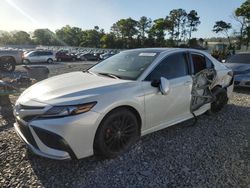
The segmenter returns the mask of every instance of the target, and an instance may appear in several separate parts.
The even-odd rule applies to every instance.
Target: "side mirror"
[[[161,92],[163,95],[167,95],[169,93],[170,89],[170,85],[169,80],[163,77],[160,78],[160,83],[159,88]]]
[[[162,77],[161,76],[160,80],[154,80],[151,82],[151,86],[159,88],[159,89],[163,95],[167,95],[168,94],[170,90],[170,86],[169,82],[166,78]]]

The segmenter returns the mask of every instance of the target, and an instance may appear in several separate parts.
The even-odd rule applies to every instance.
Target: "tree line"
[[[228,23],[222,20],[216,22],[213,28],[213,32],[218,33],[222,33],[228,40],[229,45],[229,49],[235,48],[240,49],[241,49],[241,46],[244,45],[246,46],[246,50],[248,50],[250,42],[250,1],[248,0],[246,0],[241,6],[234,11],[233,16],[234,20],[237,21],[240,27],[238,29],[234,30],[233,34],[230,34],[230,31],[233,29],[231,23]],[[236,45],[233,44],[231,38],[235,38],[237,42]]]
[[[97,26],[92,29],[83,30],[82,28],[74,27],[67,25],[53,32],[48,29],[36,29],[33,33],[28,33],[24,31],[10,32],[0,32],[0,44],[4,45],[13,44],[21,45],[25,44],[46,45],[50,45],[59,46],[63,45],[70,46],[89,47],[100,48],[126,48],[149,47],[176,47],[181,46],[188,47],[197,45],[199,40],[203,44],[203,39],[196,40],[196,39],[192,37],[193,32],[197,31],[200,24],[200,18],[196,10],[187,11],[183,9],[172,9],[165,18],[160,18],[153,20],[143,15],[138,21],[131,18],[121,19],[112,25],[109,32],[105,32]],[[224,22],[223,20],[217,21],[212,29],[213,32],[218,33],[222,33],[227,39],[230,47],[233,47],[231,38],[233,37],[237,39],[237,46],[239,47],[244,44],[248,47],[250,40],[250,3],[248,0],[234,11],[234,19],[240,24],[240,28],[231,34],[232,27],[231,23]]]
[[[174,46],[178,45],[180,41],[187,41],[187,39],[191,39],[193,32],[197,31],[200,22],[197,11],[193,10],[187,12],[183,9],[174,9],[164,18],[160,18],[153,20],[143,15],[138,21],[131,18],[121,19],[112,25],[110,32],[105,33],[104,30],[96,26],[92,29],[84,30],[78,27],[72,27],[67,25],[53,32],[48,29],[37,29],[30,34],[24,31],[10,32],[1,32],[0,37],[0,44],[4,45],[13,44],[25,44],[48,45],[61,45],[85,47],[106,48],[124,48],[147,47],[155,47]],[[166,35],[169,35],[168,39],[166,39]]]

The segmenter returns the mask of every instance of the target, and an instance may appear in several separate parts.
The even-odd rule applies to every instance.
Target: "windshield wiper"
[[[106,76],[117,79],[121,79],[121,77],[113,74],[107,73],[97,73],[100,75]]]

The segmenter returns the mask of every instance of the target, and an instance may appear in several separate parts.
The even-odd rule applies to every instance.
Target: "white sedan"
[[[149,48],[124,51],[103,61],[84,72],[74,72],[53,77],[35,84],[22,93],[15,105],[14,112],[16,119],[14,126],[17,133],[33,152],[41,156],[56,159],[78,159],[95,154],[107,157],[115,157],[128,149],[142,136],[189,119],[207,112],[217,112],[225,105],[233,89],[233,78],[232,71],[205,52],[191,49]]]

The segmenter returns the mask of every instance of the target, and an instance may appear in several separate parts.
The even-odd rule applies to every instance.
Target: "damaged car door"
[[[214,99],[211,91],[216,78],[216,71],[212,62],[209,58],[202,54],[195,52],[191,52],[190,54],[190,58],[192,63],[192,67],[193,71],[192,76],[193,82],[191,95],[192,95],[190,110],[191,110],[191,114],[198,110],[206,104],[212,103]]]
[[[146,115],[147,129],[160,129],[165,126],[178,122],[186,117],[190,116],[191,88],[192,90],[192,78],[190,74],[189,75],[188,57],[186,52],[178,52],[173,54],[169,55],[158,64],[146,78],[144,83],[145,101],[145,111]],[[162,77],[168,80],[169,84],[169,91],[166,93],[162,93],[160,89],[160,81]]]

